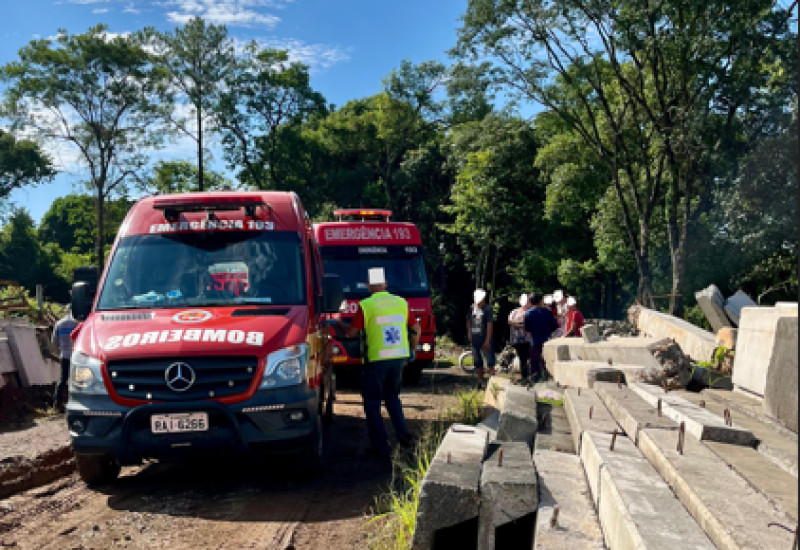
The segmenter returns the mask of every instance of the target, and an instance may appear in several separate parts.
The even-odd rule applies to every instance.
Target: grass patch
[[[387,493],[376,497],[373,512],[374,516],[366,523],[380,525],[370,542],[370,548],[377,550],[406,550],[410,548],[417,514],[419,489],[432,460],[449,426],[454,423],[475,425],[482,420],[483,393],[477,390],[470,390],[456,393],[457,403],[434,421],[425,425],[413,449],[406,450],[398,448],[393,457],[393,474]]]

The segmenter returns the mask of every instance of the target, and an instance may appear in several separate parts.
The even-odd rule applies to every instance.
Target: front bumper
[[[144,458],[175,458],[195,454],[258,454],[264,452],[294,451],[311,444],[316,436],[319,400],[318,391],[301,386],[258,391],[250,400],[227,406],[211,400],[173,403],[162,403],[143,405],[133,408],[119,406],[107,396],[70,396],[66,414],[73,450],[81,454],[114,456],[121,465],[139,464]],[[151,430],[150,417],[154,414],[184,412],[208,412],[209,427],[207,431],[163,434],[154,434]]]

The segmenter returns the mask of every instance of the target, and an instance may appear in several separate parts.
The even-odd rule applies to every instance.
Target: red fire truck
[[[375,209],[344,209],[333,212],[339,221],[314,223],[313,227],[322,258],[325,273],[337,274],[341,280],[346,300],[345,311],[338,316],[343,320],[352,319],[359,301],[369,296],[366,282],[369,267],[384,267],[389,292],[407,299],[410,313],[420,324],[422,330],[415,354],[415,361],[406,367],[404,374],[405,382],[413,384],[418,382],[422,369],[434,361],[435,321],[431,304],[431,294],[425,270],[422,243],[417,227],[413,223],[390,221],[392,211]],[[338,372],[362,363],[362,344],[360,339],[349,339],[336,330],[332,344],[331,357]]]
[[[309,220],[297,195],[285,192],[213,192],[147,197],[132,207],[120,229],[96,291],[83,281],[73,285],[72,313],[81,323],[75,331],[66,417],[79,474],[90,485],[114,480],[121,465],[135,464],[148,457],[167,458],[192,453],[223,453],[299,452],[307,468],[317,472],[322,451],[322,423],[333,411],[332,369],[327,368],[322,322],[326,313],[338,312],[344,298],[338,277],[322,274],[320,258]]]

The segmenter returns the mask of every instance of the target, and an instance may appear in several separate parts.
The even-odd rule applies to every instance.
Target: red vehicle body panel
[[[413,223],[405,222],[363,220],[353,221],[319,222],[312,225],[314,233],[321,250],[339,246],[345,247],[396,246],[404,245],[418,247],[422,252],[422,242],[418,228]],[[435,354],[435,319],[433,314],[430,296],[418,297],[404,295],[402,292],[394,292],[406,299],[409,305],[409,314],[417,318],[421,327],[421,333],[416,353],[416,362],[432,362]],[[343,345],[334,339],[332,345],[336,350],[328,355],[336,365],[360,365],[363,359],[350,356]],[[345,320],[352,319],[361,298],[356,299],[348,296],[345,291],[346,301],[345,311],[336,317]],[[387,220],[392,212],[379,210],[369,210],[364,213],[383,215]],[[424,344],[430,351],[421,351]],[[356,210],[343,212],[355,214]]]

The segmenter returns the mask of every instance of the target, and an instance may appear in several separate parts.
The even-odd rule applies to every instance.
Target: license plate
[[[208,420],[208,413],[204,412],[196,412],[192,413],[174,413],[154,415],[151,416],[151,429],[153,434],[194,432],[207,431],[209,427]]]

